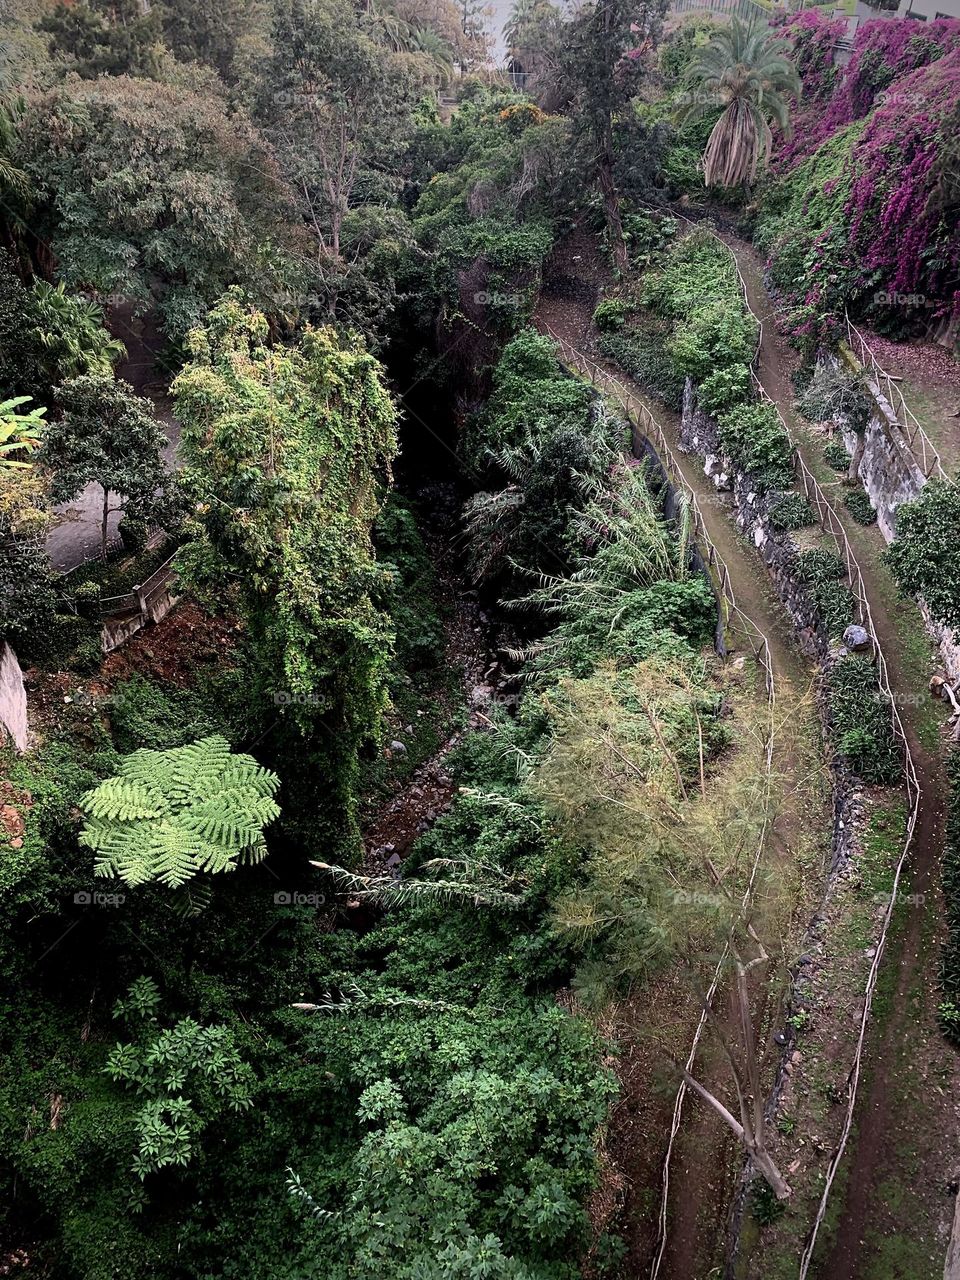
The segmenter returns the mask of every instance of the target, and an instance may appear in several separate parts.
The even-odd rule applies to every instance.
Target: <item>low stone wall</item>
[[[875,409],[864,431],[857,474],[877,513],[877,523],[886,541],[891,542],[895,536],[896,512],[901,503],[915,499],[926,482],[926,478],[902,432],[894,411],[875,382],[865,376],[865,384]],[[844,351],[842,356],[821,353],[818,364],[836,369],[846,366],[860,372],[861,368],[851,353]],[[851,459],[856,456],[860,441],[857,432],[840,420],[841,437]]]
[[[0,722],[19,752],[27,750],[28,740],[27,702],[25,688],[21,669],[16,654],[8,642],[4,641],[0,646]]]
[[[877,524],[886,542],[892,542],[896,533],[896,513],[899,506],[918,497],[927,480],[901,429],[895,414],[876,382],[868,377],[851,352],[841,347],[842,356],[822,352],[817,364],[834,368],[848,367],[864,374],[865,385],[875,408],[863,434],[863,447],[856,473],[877,513]],[[952,683],[960,684],[960,644],[955,633],[932,615],[922,600],[918,604],[928,632],[937,645],[945,669]],[[840,436],[852,460],[856,455],[860,441],[857,433],[840,419]]]
[[[699,453],[704,459],[704,473],[712,478],[718,490],[730,493],[733,514],[741,531],[750,538],[765,562],[776,587],[778,595],[794,624],[802,652],[807,656],[822,660],[829,650],[829,642],[819,629],[817,616],[807,588],[797,577],[796,566],[799,548],[790,533],[774,530],[769,518],[772,501],[769,495],[759,492],[748,474],[736,470],[720,449],[718,423],[697,406],[695,389],[688,379],[685,391],[680,430],[680,444],[683,451]]]
[[[797,1100],[797,1089],[803,1095],[810,1087],[805,1061],[809,1053],[808,1045],[798,1046],[794,1020],[815,1019],[831,1007],[833,992],[830,939],[842,925],[859,882],[861,858],[868,821],[864,785],[836,754],[830,760],[833,800],[833,821],[830,860],[819,901],[804,931],[803,950],[792,967],[781,1023],[784,1038],[772,1088],[765,1102],[774,1157],[783,1169],[795,1157],[794,1140],[778,1131],[774,1117],[792,1112]],[[773,529],[768,515],[775,497],[758,493],[749,476],[736,470],[719,448],[717,423],[697,406],[696,389],[687,381],[681,423],[681,448],[703,456],[705,474],[712,477],[719,490],[730,492],[735,520],[763,557],[784,608],[792,619],[802,651],[818,663],[817,706],[824,729],[829,729],[829,711],[824,694],[823,676],[848,652],[823,633],[806,587],[796,576],[796,562],[800,549],[791,534]],[[749,1179],[746,1167],[730,1213],[728,1275],[734,1273],[740,1248]],[[855,986],[865,987],[873,952],[867,947],[856,958],[863,975],[856,975]],[[851,1024],[851,1054],[857,1022]],[[881,910],[875,921],[879,931]]]

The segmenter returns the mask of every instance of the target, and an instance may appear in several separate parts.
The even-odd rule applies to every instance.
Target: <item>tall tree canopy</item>
[[[44,225],[57,257],[60,273],[68,285],[92,288],[105,295],[127,295],[145,305],[157,300],[169,335],[179,340],[229,284],[240,283],[258,297],[268,298],[279,290],[291,248],[291,201],[267,146],[242,112],[229,112],[223,99],[187,84],[165,84],[122,76],[89,81],[70,75],[56,88],[33,99],[23,126],[23,147]]]
[[[363,250],[349,226],[351,212],[361,208],[396,205],[401,187],[401,157],[413,130],[412,114],[427,78],[424,59],[400,52],[387,38],[382,18],[375,12],[359,16],[349,0],[279,0],[275,18],[272,53],[262,70],[258,111],[287,176],[300,201],[304,220],[313,237],[309,281],[328,315],[334,315],[349,272]]]
[[[625,273],[628,265],[615,172],[614,128],[619,118],[624,116],[642,81],[646,57],[659,38],[667,0],[598,0],[561,29],[562,48],[559,63],[559,91],[570,100],[569,111],[577,120],[580,146],[587,150],[586,167],[596,182],[601,196],[610,250],[618,269]]]

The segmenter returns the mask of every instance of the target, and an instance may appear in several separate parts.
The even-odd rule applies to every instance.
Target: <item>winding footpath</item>
[[[771,701],[776,690],[777,720],[813,715],[806,697],[812,673],[797,650],[791,625],[754,546],[736,530],[729,496],[719,493],[697,457],[679,451],[679,416],[659,405],[654,406],[627,376],[581,354],[589,344],[593,303],[588,296],[572,298],[566,289],[561,297],[543,294],[537,309],[536,323],[560,342],[569,359],[592,374],[598,388],[614,395],[634,421],[653,415],[664,437],[660,452],[672,475],[693,495],[705,542],[716,550],[729,578],[729,592],[742,612],[764,639]],[[742,1161],[737,1143],[707,1107],[682,1087],[673,1107],[669,1144],[661,1165],[662,1199],[655,1223],[650,1220],[650,1208],[632,1204],[629,1189],[626,1213],[630,1223],[630,1260],[636,1272],[679,1280],[696,1276],[716,1252],[716,1241],[725,1237],[731,1202],[731,1180],[727,1173]],[[786,786],[790,798],[779,807],[772,831],[757,856],[791,859],[799,839],[799,817],[793,808],[800,769],[792,739],[779,734],[771,739],[769,764]],[[726,1068],[701,1022],[693,1047],[697,1074],[721,1097],[726,1093]],[[581,242],[577,262],[585,260],[589,248]]]
[[[832,1207],[836,1228],[823,1255],[815,1255],[810,1274],[826,1280],[921,1280],[941,1276],[952,1205],[945,1189],[956,1173],[950,1162],[960,1130],[956,1102],[935,1082],[953,1073],[953,1055],[942,1040],[936,1022],[938,958],[935,949],[940,930],[939,861],[943,843],[947,785],[940,754],[923,729],[925,688],[918,687],[918,672],[904,641],[904,619],[918,631],[923,625],[911,606],[897,600],[889,573],[877,560],[884,543],[878,531],[857,526],[841,503],[835,509],[859,562],[877,636],[886,656],[890,684],[899,704],[901,721],[915,767],[920,796],[911,857],[910,897],[917,902],[900,913],[900,924],[884,958],[886,985],[884,1014],[874,1017],[868,1033],[864,1075],[858,1099],[854,1139],[847,1153],[844,1181],[834,1193],[843,1203]],[[752,247],[735,237],[724,235],[745,281],[750,306],[764,324],[757,373],[766,394],[780,407],[803,460],[815,474],[821,465],[820,448],[794,410],[790,350],[776,329],[772,307],[763,283],[761,263]],[[905,1164],[915,1165],[924,1185],[913,1189],[934,1212],[921,1215],[900,1205],[893,1189],[904,1179]],[[896,1240],[908,1237],[911,1263],[906,1267]],[[929,1260],[929,1269],[918,1270],[920,1255]],[[915,1105],[903,1105],[907,1095]]]
[[[855,553],[877,640],[886,656],[887,672],[916,774],[919,801],[911,848],[908,909],[899,909],[882,955],[877,1003],[867,1028],[851,1136],[842,1154],[817,1245],[801,1273],[824,1280],[940,1280],[953,1208],[948,1187],[955,1179],[960,1116],[949,1086],[956,1074],[956,1057],[940,1036],[936,1021],[938,948],[942,917],[938,875],[947,792],[937,739],[924,704],[929,670],[919,613],[897,598],[891,577],[878,558],[884,544],[879,531],[856,524],[839,501],[833,512]],[[705,534],[726,561],[739,604],[769,636],[769,653],[775,681],[796,695],[806,681],[786,616],[752,547],[736,533],[731,515],[697,459],[671,450],[670,463],[697,497]],[[654,1257],[663,1264],[659,1274],[680,1280],[692,1280],[704,1262],[702,1201],[720,1188],[725,1154],[713,1120],[695,1113],[680,1136],[669,1195],[670,1233],[664,1228]],[[796,358],[777,330],[760,263],[752,247],[732,235],[723,236],[741,271],[749,306],[764,325],[755,371],[762,390],[779,408],[804,464],[828,488],[837,478],[823,474],[822,442],[794,411],[790,373]],[[593,299],[564,290],[562,296],[543,295],[537,311],[538,323],[577,351],[589,348]],[[641,392],[619,370],[610,378],[639,406],[650,409]],[[677,418],[658,406],[655,414],[667,437],[677,442]],[[588,265],[586,246],[582,241],[572,263]],[[723,1231],[723,1213],[714,1215],[715,1230]],[[594,371],[599,386],[606,380],[602,367]]]

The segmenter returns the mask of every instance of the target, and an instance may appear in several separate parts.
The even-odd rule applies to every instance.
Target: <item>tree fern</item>
[[[123,760],[118,774],[83,796],[82,807],[87,817],[79,842],[95,851],[97,875],[118,877],[132,887],[154,881],[175,888],[188,883],[199,873],[219,874],[233,870],[238,864],[256,862],[267,854],[262,830],[280,814],[274,796],[279,781],[250,756],[234,754],[225,738],[213,736],[168,751],[138,750]]]

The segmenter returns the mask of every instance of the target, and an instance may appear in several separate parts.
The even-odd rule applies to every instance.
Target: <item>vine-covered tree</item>
[[[375,731],[384,702],[385,672],[391,644],[389,625],[370,597],[383,579],[372,552],[371,530],[395,448],[395,411],[377,364],[359,341],[345,339],[331,328],[309,330],[292,348],[270,345],[266,319],[232,291],[211,313],[207,327],[189,335],[190,361],[173,385],[178,415],[183,425],[184,482],[194,503],[193,538],[181,554],[181,577],[198,592],[239,608],[244,617],[262,693],[319,739],[319,721],[329,732],[320,744],[331,752],[330,775],[324,781],[350,818],[355,802],[352,792],[358,746]]]

